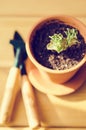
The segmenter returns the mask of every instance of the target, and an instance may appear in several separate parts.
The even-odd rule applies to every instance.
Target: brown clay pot
[[[85,42],[86,40],[86,26],[78,20],[73,17],[69,16],[64,16],[65,15],[61,16],[55,16],[46,18],[39,21],[32,29],[31,33],[29,34],[28,39],[26,44],[26,48],[29,59],[30,57],[31,62],[30,66],[32,66],[33,63],[35,67],[39,70],[40,74],[46,83],[46,81],[51,81],[55,83],[63,83],[67,81],[75,75],[76,73],[80,68],[81,67],[82,67],[86,60],[86,56],[84,56],[84,58],[75,66],[69,69],[63,70],[53,70],[45,67],[38,63],[34,57],[33,54],[31,47],[31,41],[33,38],[33,36],[38,27],[42,25],[41,24],[46,22],[47,20],[51,20],[55,18],[56,19],[62,21],[67,24],[72,26],[78,29],[83,37],[84,37]]]

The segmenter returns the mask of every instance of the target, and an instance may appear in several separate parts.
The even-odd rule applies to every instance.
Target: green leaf
[[[77,34],[78,34],[77,30],[73,28],[74,29],[69,29],[68,27],[66,32],[65,30],[65,33],[67,37],[66,38],[64,37],[63,36],[61,33],[57,34],[55,33],[54,35],[50,36],[49,35],[50,41],[51,42],[47,44],[47,49],[50,50],[54,50],[58,52],[59,53],[65,50],[69,47],[70,47],[75,44],[79,43],[77,39]]]

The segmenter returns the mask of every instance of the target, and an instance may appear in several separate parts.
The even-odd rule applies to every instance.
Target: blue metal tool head
[[[20,54],[22,58],[23,62],[27,57],[26,48],[25,47],[25,43],[21,36],[20,35],[17,31],[15,31],[14,36],[15,37],[11,40],[10,41],[11,45],[12,44],[14,48],[14,54],[16,55],[17,50],[20,50]]]
[[[25,59],[26,61],[27,55],[25,45],[25,43],[21,36],[20,35],[17,31],[15,31],[14,36],[12,40],[10,40],[10,43],[13,45],[15,58],[17,62],[15,63],[17,64],[22,64],[22,61],[23,63]],[[17,66],[17,65],[16,64],[16,66]],[[20,65],[18,65],[18,66],[19,66]]]

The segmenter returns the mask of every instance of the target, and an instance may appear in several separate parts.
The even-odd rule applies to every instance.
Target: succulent
[[[78,31],[75,29],[74,28],[72,29],[67,28],[67,31],[64,31],[65,35],[66,33],[66,37],[62,37],[64,36],[60,33],[56,34],[57,33],[53,34],[55,35],[49,36],[50,40],[50,43],[47,44],[47,49],[50,50],[54,50],[58,52],[59,53],[65,50],[69,47],[70,47],[75,44],[79,43],[79,40],[78,42],[77,37]]]

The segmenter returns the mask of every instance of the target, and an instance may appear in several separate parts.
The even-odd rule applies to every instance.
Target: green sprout
[[[72,29],[67,28],[67,31],[64,31],[66,35],[66,37],[62,37],[64,36],[60,33],[58,34],[55,33],[53,36],[49,36],[50,40],[50,43],[47,44],[47,49],[50,50],[54,50],[58,52],[59,53],[65,50],[69,47],[70,47],[75,44],[79,43],[79,40],[78,42],[77,37],[78,31],[75,29],[74,28]]]

